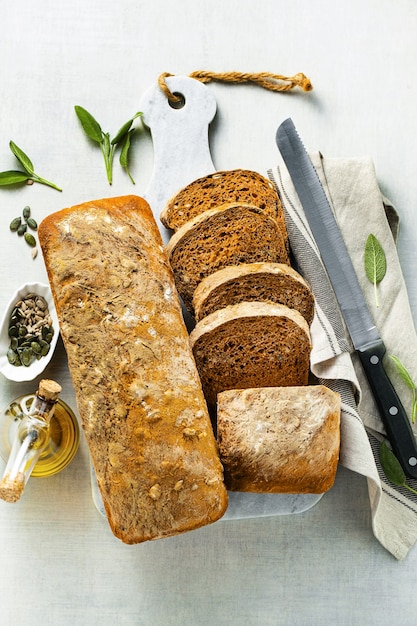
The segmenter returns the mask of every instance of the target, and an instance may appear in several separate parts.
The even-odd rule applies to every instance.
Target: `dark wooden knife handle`
[[[383,361],[386,351],[385,344],[381,341],[371,347],[357,351],[370,386],[389,440],[394,453],[408,477],[417,478],[417,445],[408,416],[383,366]]]

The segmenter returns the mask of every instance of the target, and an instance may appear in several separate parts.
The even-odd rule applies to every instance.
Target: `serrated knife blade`
[[[375,325],[363,294],[347,249],[336,220],[316,171],[307,153],[291,118],[287,118],[279,127],[276,134],[276,141],[297,193],[309,224],[337,299],[354,347],[359,357],[394,452],[407,476],[417,479],[417,444],[407,414],[384,368],[383,361],[386,351],[383,341]]]

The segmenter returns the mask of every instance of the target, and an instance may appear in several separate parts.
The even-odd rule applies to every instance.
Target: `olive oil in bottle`
[[[31,402],[28,412],[19,416],[10,453],[4,473],[0,483],[0,498],[9,502],[15,502],[19,500],[27,482],[42,454],[46,452],[47,462],[50,471],[39,475],[45,475],[53,473],[54,464],[49,457],[56,458],[62,447],[63,441],[69,434],[73,435],[72,439],[75,446],[72,458],[78,446],[78,429],[71,419],[73,433],[68,426],[68,420],[56,420],[52,420],[61,390],[61,386],[54,381],[45,379],[40,381],[38,390]],[[60,427],[64,423],[64,428]]]

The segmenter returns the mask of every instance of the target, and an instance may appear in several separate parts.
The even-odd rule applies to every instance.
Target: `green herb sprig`
[[[121,145],[121,151],[119,161],[121,166],[125,170],[133,184],[135,184],[129,169],[129,152],[131,144],[131,138],[136,129],[132,127],[133,123],[138,117],[142,116],[142,112],[138,112],[121,127],[112,140],[109,133],[103,131],[98,121],[83,107],[76,105],[74,108],[77,116],[86,135],[93,141],[99,144],[104,160],[107,177],[109,184],[112,185],[113,175],[113,166],[114,154],[117,146]]]
[[[417,491],[407,484],[406,480],[406,476],[397,458],[385,441],[381,441],[379,452],[381,465],[386,477],[394,484],[405,488],[417,495]]]
[[[370,234],[367,239],[365,246],[364,257],[364,263],[366,276],[374,286],[375,302],[376,306],[379,307],[379,302],[377,286],[383,279],[386,273],[387,265],[385,253],[380,243],[374,234]]]
[[[12,170],[0,172],[0,186],[5,186],[23,183],[31,184],[35,182],[49,186],[59,191],[63,190],[55,184],[43,178],[35,173],[33,163],[23,150],[16,145],[12,140],[9,144],[10,149],[16,158],[23,167],[24,171],[16,170]]]
[[[394,364],[399,375],[403,381],[410,390],[412,394],[411,422],[414,424],[416,419],[417,412],[416,385],[412,378],[410,373],[402,363],[399,358],[393,355],[389,355]]]

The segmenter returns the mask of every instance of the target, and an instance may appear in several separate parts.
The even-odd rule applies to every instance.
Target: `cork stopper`
[[[63,388],[56,382],[52,380],[46,379],[40,380],[38,391],[38,395],[43,398],[47,401],[51,401],[55,402],[58,398]]]
[[[11,503],[17,502],[20,498],[23,493],[25,485],[25,476],[23,472],[19,472],[16,478],[11,478],[10,475],[6,475],[0,482],[0,498],[5,501]]]

